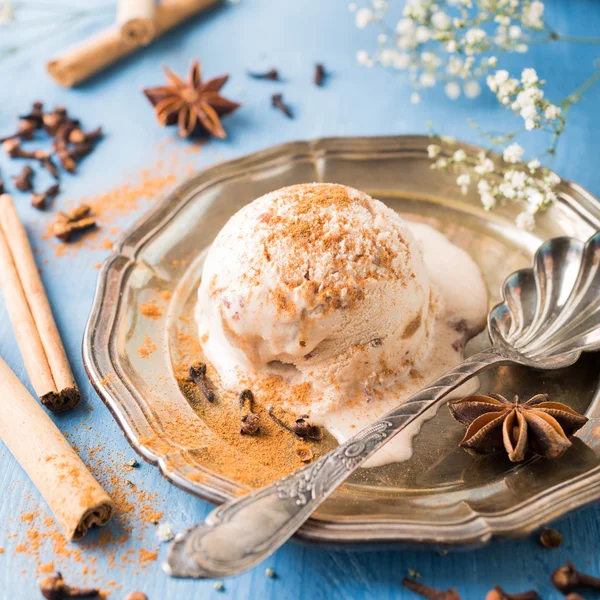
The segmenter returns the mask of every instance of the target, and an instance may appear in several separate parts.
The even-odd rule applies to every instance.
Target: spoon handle
[[[392,411],[316,461],[276,482],[233,501],[224,504],[212,511],[204,522],[190,528],[173,542],[165,568],[170,574],[181,577],[218,578],[240,573],[260,563],[290,538],[328,496],[355,470],[386,443],[427,410],[440,404],[448,393],[482,370],[493,364],[510,361],[493,347],[474,355],[446,373]]]

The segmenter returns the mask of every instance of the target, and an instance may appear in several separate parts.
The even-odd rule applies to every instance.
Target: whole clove
[[[43,211],[47,207],[48,201],[54,198],[59,193],[60,189],[59,184],[54,184],[41,193],[32,193],[31,200],[33,207]]]
[[[580,595],[577,593],[574,592],[569,594],[565,597],[565,600],[584,600],[584,598]]]
[[[64,148],[56,151],[62,166],[65,170],[71,173],[75,173],[76,169],[77,161],[81,158],[89,154],[93,149],[93,144],[90,142],[82,142],[73,145],[71,148]]]
[[[265,72],[248,72],[249,76],[255,79],[259,79],[275,81],[279,81],[279,74],[276,68],[272,68]]]
[[[253,405],[254,397],[252,391],[248,389],[244,389],[239,396],[239,403],[241,414],[241,418],[240,433],[247,435],[254,435],[258,433],[260,429],[260,420],[258,415],[253,412]]]
[[[133,591],[135,592],[131,592],[126,596],[125,600],[148,600],[148,599],[147,595],[143,593],[138,591]]]
[[[79,127],[79,122],[71,119],[68,119],[60,124],[54,136],[53,143],[53,150],[58,153],[67,149],[69,142],[69,137],[72,131]]]
[[[58,168],[56,164],[51,157],[48,157],[40,160],[40,165],[49,172],[51,176],[58,180],[59,178],[59,173]]]
[[[53,226],[53,234],[63,242],[69,242],[75,235],[84,231],[96,227],[96,220],[91,216],[91,209],[88,205],[82,204],[68,213],[60,212]]]
[[[500,586],[496,585],[493,589],[488,592],[484,600],[538,600],[539,596],[537,592],[533,590],[521,593],[510,594],[504,591]]]
[[[573,563],[568,563],[554,570],[551,576],[551,581],[556,588],[565,595],[579,588],[600,589],[600,578],[595,577],[587,574],[578,572]]]
[[[404,586],[427,600],[462,600],[456,589],[450,588],[444,591],[433,588],[422,583],[408,578],[403,578],[402,582]]]
[[[561,546],[563,540],[563,536],[557,530],[553,529],[545,529],[541,534],[539,539],[541,544],[546,548],[551,549],[555,549]]]
[[[33,103],[32,107],[29,113],[25,115],[22,115],[18,118],[34,123],[36,129],[41,129],[43,126],[43,103],[38,101]]]
[[[48,158],[51,155],[46,150],[39,149],[31,151],[27,151],[22,148],[18,139],[8,139],[2,143],[2,148],[6,151],[10,158],[23,158],[41,160]]]
[[[58,106],[51,112],[45,113],[42,118],[44,128],[49,135],[52,136],[56,135],[60,127],[65,121],[67,118],[67,109],[63,106]]]
[[[303,415],[298,418],[291,424],[287,423],[275,415],[273,406],[268,406],[268,413],[271,419],[281,427],[292,433],[302,439],[308,438],[317,441],[322,440],[323,436],[321,428],[310,424],[307,420],[309,415]]]
[[[212,387],[212,385],[207,376],[207,368],[205,363],[198,363],[189,367],[189,379],[199,387],[208,401],[212,403],[215,399],[215,393]]]
[[[103,133],[102,127],[99,127],[89,132],[85,132],[78,126],[71,130],[68,136],[68,142],[73,144],[77,144],[87,142],[94,142],[98,140],[102,137]]]
[[[307,463],[311,461],[313,459],[314,455],[312,449],[308,448],[298,448],[296,451],[297,456],[299,457],[302,462],[306,462]]]
[[[16,132],[10,135],[0,139],[0,143],[4,143],[6,141],[19,138],[23,140],[29,140],[33,139],[33,135],[36,128],[35,123],[29,120],[25,119],[20,119],[18,123],[17,130]]]
[[[46,600],[65,600],[73,598],[98,598],[101,590],[93,588],[80,588],[66,585],[61,573],[58,572],[53,575],[45,578],[40,583],[40,591]]]
[[[16,188],[21,191],[29,191],[33,189],[33,180],[34,172],[32,168],[27,164],[22,170],[19,175],[15,176],[12,178]]]
[[[314,83],[318,86],[322,86],[326,76],[326,72],[323,64],[318,63],[320,64],[316,64],[313,79]]]
[[[284,113],[288,118],[293,118],[293,114],[289,106],[283,102],[283,97],[281,93],[277,93],[272,95],[272,106],[277,109]]]

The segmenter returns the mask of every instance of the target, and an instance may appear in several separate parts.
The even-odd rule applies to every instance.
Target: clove
[[[142,592],[136,591],[132,592],[131,592],[126,596],[125,600],[148,600],[148,599],[147,595]]]
[[[320,64],[316,64],[313,79],[314,83],[318,86],[322,86],[326,76],[326,72],[323,64],[318,63]]]
[[[98,598],[101,590],[93,588],[81,588],[69,586],[65,584],[62,573],[58,572],[53,575],[45,578],[40,583],[40,591],[46,600],[66,600],[72,598]]]
[[[61,125],[64,123],[67,118],[67,111],[65,107],[61,106],[57,106],[52,112],[45,113],[42,118],[44,128],[49,135],[54,136],[58,131]]]
[[[500,586],[496,585],[493,589],[488,592],[484,600],[538,600],[539,596],[537,592],[533,590],[527,592],[512,594],[505,592]]]
[[[68,136],[68,142],[75,144],[86,142],[94,142],[98,140],[102,137],[103,133],[102,127],[99,127],[91,131],[86,133],[80,127],[76,127],[72,129]]]
[[[89,142],[83,142],[81,143],[74,144],[72,148],[64,148],[58,151],[57,152],[61,164],[65,170],[71,173],[75,173],[77,161],[88,154],[93,150],[93,144]]]
[[[18,117],[22,120],[25,120],[34,123],[36,129],[41,129],[43,126],[43,115],[44,117],[43,108],[43,103],[38,101],[33,103],[32,107],[29,113],[25,115]]]
[[[60,192],[60,188],[59,184],[54,184],[41,193],[32,193],[31,200],[33,207],[43,211],[47,206],[48,201],[54,198]]]
[[[296,451],[297,456],[299,457],[302,462],[306,462],[306,463],[310,462],[313,458],[314,454],[311,448],[297,448]]]
[[[51,157],[48,157],[40,160],[40,165],[50,173],[55,179],[59,180],[59,173],[58,168],[56,164]]]
[[[568,563],[554,570],[551,576],[551,581],[556,588],[565,595],[578,588],[600,589],[600,578],[595,577],[587,574],[578,572],[572,563]]]
[[[248,389],[244,389],[239,396],[239,403],[241,414],[241,420],[240,433],[247,435],[254,435],[258,433],[260,429],[260,423],[259,416],[252,411],[254,398],[252,391]]]
[[[6,141],[19,138],[23,140],[30,140],[33,138],[33,134],[36,128],[35,122],[25,119],[20,119],[18,123],[17,130],[16,132],[10,135],[0,139],[0,143],[4,143]]]
[[[549,549],[555,549],[561,546],[563,540],[563,536],[557,530],[553,529],[545,529],[541,534],[539,539],[542,546]]]
[[[215,394],[211,384],[207,376],[207,368],[205,363],[198,363],[189,367],[189,379],[199,387],[208,401],[212,403],[215,399]]]
[[[22,170],[19,175],[15,176],[12,178],[16,188],[21,191],[29,191],[33,189],[33,185],[32,180],[33,180],[34,172],[32,168],[27,164]]]
[[[255,79],[261,79],[275,81],[279,81],[279,74],[276,68],[272,68],[264,73],[248,72],[249,76]]]
[[[50,156],[49,152],[39,149],[31,151],[23,150],[18,139],[8,139],[2,143],[2,148],[6,151],[10,158],[23,158],[40,160],[44,160]]]
[[[444,591],[435,589],[420,582],[407,578],[403,578],[402,582],[404,586],[427,600],[461,600],[460,596],[454,588],[450,588]]]
[[[293,118],[293,114],[289,106],[283,102],[283,97],[281,93],[277,93],[272,95],[272,106],[277,109],[284,113],[288,118]]]
[[[90,215],[92,209],[87,205],[83,204],[74,209],[69,213],[59,212],[57,219],[53,226],[53,234],[63,242],[69,242],[76,234],[95,227],[96,223],[95,219]]]
[[[275,415],[273,406],[268,406],[268,413],[272,420],[280,426],[300,438],[303,439],[309,438],[315,441],[319,441],[323,438],[323,434],[321,428],[310,424],[307,420],[309,415],[302,415],[291,424],[287,423]]]

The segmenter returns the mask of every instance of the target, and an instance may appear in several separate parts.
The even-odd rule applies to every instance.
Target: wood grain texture
[[[185,74],[193,58],[201,59],[206,76],[232,73],[225,95],[242,102],[244,107],[224,120],[229,139],[212,141],[192,156],[185,141],[168,142],[168,160],[190,161],[196,169],[285,141],[323,136],[425,133],[428,119],[442,132],[475,142],[476,136],[465,120],[470,116],[488,129],[514,122],[488,93],[476,101],[447,102],[441,90],[432,91],[418,107],[409,103],[410,88],[390,72],[356,66],[355,51],[372,47],[375,35],[356,30],[345,0],[291,2],[246,0],[210,12],[74,91],[59,89],[44,72],[45,59],[110,22],[113,6],[101,1],[86,3],[99,9],[74,21],[55,19],[62,29],[8,26],[0,31],[0,133],[14,129],[13,115],[24,112],[33,100],[66,105],[90,128],[103,124],[108,136],[82,164],[78,177],[63,177],[63,193],[56,201],[57,208],[109,190],[165,155],[165,140],[174,139],[174,131],[159,129],[140,87],[162,83],[161,63]],[[111,598],[122,598],[133,589],[145,591],[151,599],[225,598],[285,600],[390,599],[415,597],[401,588],[400,580],[412,568],[435,587],[456,586],[466,599],[480,599],[497,582],[511,592],[535,587],[546,600],[560,597],[549,585],[549,572],[568,559],[580,568],[600,576],[598,506],[561,520],[556,526],[566,537],[562,548],[552,551],[541,548],[535,539],[492,544],[488,548],[445,555],[416,549],[353,553],[316,550],[289,543],[268,562],[278,574],[274,581],[264,576],[264,566],[225,583],[225,592],[216,592],[210,582],[170,580],[159,567],[167,548],[158,544],[152,526],[116,545],[118,557],[128,549],[159,549],[159,560],[142,569],[134,562],[111,565],[105,551],[86,541],[81,547],[82,563],[71,558],[56,562],[69,581],[84,583],[83,565],[98,569],[95,576],[104,588],[113,579]],[[28,229],[54,313],[84,398],[81,406],[65,416],[51,416],[92,465],[98,458],[119,466],[134,455],[111,416],[88,383],[80,359],[82,337],[98,273],[94,266],[105,258],[109,250],[81,248],[75,255],[56,256],[54,245],[44,238],[53,215],[35,212],[24,194],[15,196],[15,202]],[[36,599],[36,557],[15,550],[26,540],[28,526],[20,518],[44,503],[6,449],[1,445],[0,478],[0,568],[3,598]],[[600,195],[600,176],[595,149],[600,138],[600,88],[596,88],[569,114],[569,124],[554,164],[557,171]],[[588,77],[599,49],[562,44],[534,48],[527,61],[548,81],[547,97],[562,98]],[[203,518],[211,507],[168,484],[155,468],[145,464],[126,476],[156,498],[152,503],[177,532]],[[573,35],[600,35],[600,4],[594,0],[552,0],[546,3],[548,20],[557,30]],[[0,353],[23,381],[28,381],[4,306],[0,302]],[[51,5],[67,11],[76,1],[56,3],[40,0],[18,18],[53,16]],[[248,80],[245,71],[271,68],[277,66],[286,82],[276,83]],[[270,107],[270,95],[282,91],[296,114],[292,121]],[[316,88],[311,81],[315,62],[322,62],[331,74],[323,88]],[[1,156],[0,169],[6,180],[21,167]],[[40,564],[53,560],[52,545],[46,541],[39,549]],[[529,153],[543,148],[544,140],[534,134],[526,145]],[[138,215],[130,211],[118,224],[126,228]],[[508,61],[516,69],[523,68],[522,56]],[[40,173],[37,185],[42,189],[48,181]],[[15,46],[17,50],[4,56],[1,50]]]

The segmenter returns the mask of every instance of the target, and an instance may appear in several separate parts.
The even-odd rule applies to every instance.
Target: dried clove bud
[[[302,462],[306,462],[306,463],[310,462],[313,458],[314,454],[311,448],[299,448],[295,450],[298,457],[299,457]]]
[[[93,149],[93,144],[89,142],[81,142],[83,143],[74,144],[72,148],[65,148],[57,151],[61,164],[65,170],[71,173],[75,173],[77,161],[81,158],[89,154]]]
[[[538,600],[539,596],[537,592],[533,590],[527,592],[512,594],[505,592],[500,586],[496,585],[493,589],[488,592],[484,600]]]
[[[6,141],[19,138],[23,140],[32,140],[34,132],[36,128],[35,123],[29,120],[25,119],[20,119],[18,123],[17,131],[10,135],[0,139],[0,143],[4,143]]]
[[[53,575],[45,578],[40,583],[40,591],[46,600],[66,600],[72,598],[98,598],[101,590],[92,588],[84,588],[72,587],[65,584],[61,573],[58,572]]]
[[[79,126],[79,121],[68,119],[60,124],[54,136],[53,145],[54,151],[58,153],[68,149],[69,139],[71,132]]]
[[[568,563],[554,570],[551,576],[551,580],[554,586],[561,592],[566,595],[575,589],[579,588],[600,589],[600,579],[590,575],[578,572],[572,563]]]
[[[460,596],[454,588],[450,588],[444,591],[436,589],[414,580],[406,578],[403,578],[402,582],[404,586],[427,600],[461,600]]]
[[[100,139],[103,134],[102,127],[99,127],[89,132],[83,132],[81,128],[76,127],[69,133],[68,138],[68,142],[75,144],[86,142],[94,142]]]
[[[26,151],[22,149],[18,139],[8,139],[2,143],[2,148],[6,151],[10,158],[23,158],[40,160],[40,161],[50,157],[49,152],[39,149],[31,151]]]
[[[56,220],[53,226],[53,234],[63,242],[69,242],[76,234],[95,227],[96,223],[95,219],[90,216],[91,210],[88,205],[83,204],[74,209],[69,213],[59,212]]]
[[[563,536],[557,530],[553,529],[545,529],[541,534],[539,539],[541,544],[546,548],[551,549],[555,549],[561,546],[563,540]]]
[[[574,592],[569,594],[565,597],[565,600],[584,600],[584,598],[580,595],[577,593]]]
[[[126,596],[125,600],[148,600],[148,599],[147,595],[143,593],[138,591],[135,591],[130,593]]]
[[[248,72],[249,76],[255,79],[261,79],[275,81],[279,81],[279,74],[276,68],[272,68],[267,71],[262,73],[252,72]]]
[[[51,157],[48,157],[40,160],[40,165],[50,173],[55,179],[59,180],[59,173],[57,165],[54,162]]]
[[[280,426],[302,439],[308,438],[319,442],[324,436],[320,427],[310,424],[307,420],[309,415],[302,415],[291,424],[287,423],[275,415],[273,406],[268,406],[268,413],[272,420],[276,422]]]
[[[288,118],[293,118],[293,114],[291,110],[288,105],[283,102],[283,97],[281,93],[277,93],[272,95],[272,106],[283,112]]]
[[[39,102],[33,102],[32,108],[28,114],[20,116],[20,120],[26,120],[34,123],[36,129],[41,129],[43,126],[43,115],[44,117],[43,108],[43,103]]]
[[[59,193],[60,189],[59,184],[54,184],[44,191],[44,192],[36,194],[37,193],[32,193],[31,202],[32,200],[32,206],[40,210],[44,210],[47,206],[47,202],[55,197]]]
[[[29,191],[33,189],[33,185],[32,180],[33,180],[34,172],[32,168],[28,165],[22,168],[22,170],[19,175],[12,177],[13,181],[17,189],[21,191]]]
[[[67,118],[67,111],[65,107],[61,106],[56,106],[53,112],[45,113],[42,118],[43,125],[48,134],[52,136],[56,135],[57,131]]]
[[[244,389],[239,396],[239,402],[241,414],[241,420],[240,433],[247,435],[254,435],[259,432],[260,426],[260,421],[259,416],[252,411],[254,398],[253,393],[248,389]]]
[[[215,394],[212,388],[212,386],[207,376],[207,368],[205,363],[198,363],[189,367],[189,379],[197,385],[198,385],[206,398],[210,402],[214,402],[215,398]]]
[[[322,86],[325,78],[326,76],[326,72],[324,66],[321,64],[316,64],[315,69],[313,80],[316,86]]]

